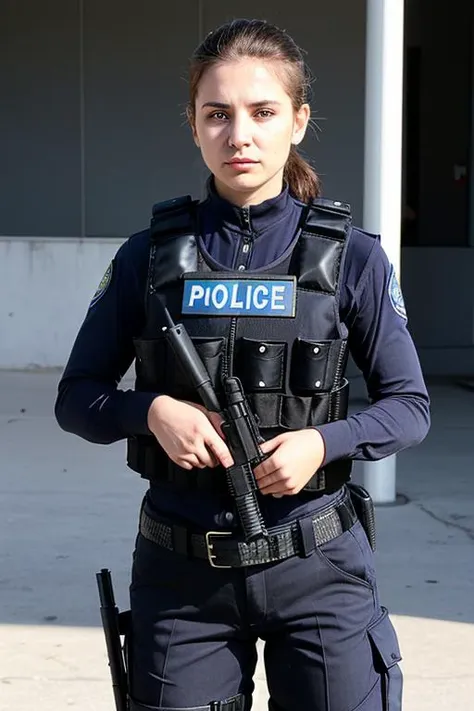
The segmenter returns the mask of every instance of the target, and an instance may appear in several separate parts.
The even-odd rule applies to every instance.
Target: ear
[[[200,145],[196,130],[196,128],[195,119],[189,106],[187,106],[186,110],[186,114],[189,125],[190,125],[194,141],[197,147],[200,148]]]
[[[310,116],[310,109],[309,104],[303,104],[297,112],[295,112],[294,127],[293,131],[292,144],[297,145],[302,141],[305,135],[309,120]]]

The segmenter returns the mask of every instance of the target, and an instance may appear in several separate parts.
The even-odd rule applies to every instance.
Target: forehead
[[[197,93],[197,100],[199,104],[212,100],[230,104],[247,103],[257,102],[263,99],[283,102],[290,99],[285,89],[282,79],[283,68],[278,61],[266,61],[248,58],[232,62],[219,62],[206,70],[201,78]]]

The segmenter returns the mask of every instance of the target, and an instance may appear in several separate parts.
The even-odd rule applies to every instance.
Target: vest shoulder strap
[[[349,204],[344,202],[331,200],[326,198],[315,198],[306,208],[303,212],[301,226],[304,233],[317,235],[342,242],[345,242],[350,230],[352,223],[352,219],[351,208]]]
[[[197,225],[196,218],[196,207],[199,201],[194,199],[189,195],[185,195],[161,202],[155,204],[152,209],[152,217],[150,225],[150,238],[152,242],[156,242],[165,237],[196,232]]]

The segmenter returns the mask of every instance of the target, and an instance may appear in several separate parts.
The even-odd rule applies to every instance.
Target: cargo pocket
[[[242,338],[239,343],[238,370],[245,392],[268,391],[278,391],[283,390],[286,354],[286,343],[263,341]]]
[[[386,608],[382,607],[382,615],[368,628],[367,633],[373,650],[374,668],[380,674],[383,703],[383,711],[401,711],[402,707],[403,676],[399,664],[401,656],[396,633]]]

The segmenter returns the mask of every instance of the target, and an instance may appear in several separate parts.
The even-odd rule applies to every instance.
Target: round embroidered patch
[[[405,305],[401,289],[396,276],[394,269],[392,265],[391,273],[389,281],[388,290],[390,301],[397,314],[407,321],[407,314]]]
[[[111,262],[108,267],[102,278],[94,295],[92,298],[89,308],[93,307],[100,299],[104,294],[108,288],[110,284],[112,276],[113,267],[113,263]]]

